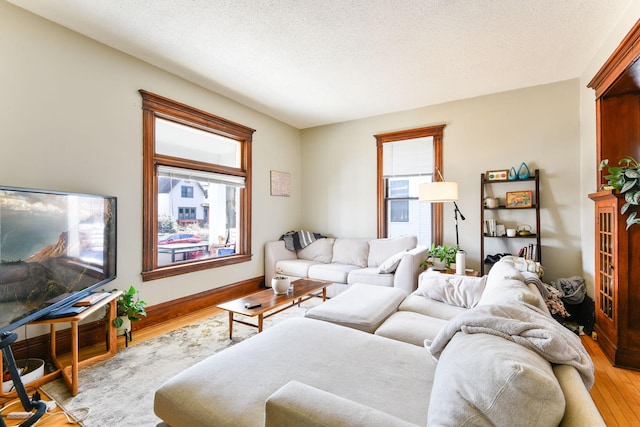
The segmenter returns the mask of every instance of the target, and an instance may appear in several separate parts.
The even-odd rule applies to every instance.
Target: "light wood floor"
[[[607,425],[613,427],[640,426],[640,371],[635,371],[613,367],[604,354],[597,343],[588,336],[582,336],[582,341],[593,360],[595,367],[595,384],[590,393]],[[143,330],[134,332],[133,341],[128,345],[135,345],[146,340],[169,332],[173,330],[222,312],[222,311],[214,307],[189,314],[177,320],[146,328]],[[68,427],[69,425],[63,417],[57,417],[38,424],[49,427]],[[103,345],[92,348],[86,348],[81,351],[81,357],[87,357],[104,351]],[[124,348],[124,337],[119,337],[118,348]],[[10,426],[16,424],[6,423]]]

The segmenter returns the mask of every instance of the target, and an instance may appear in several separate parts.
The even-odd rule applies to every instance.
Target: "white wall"
[[[263,275],[263,243],[299,225],[300,171],[300,131],[209,91],[4,2],[0,2],[0,51],[3,57],[0,72],[0,183],[5,185],[113,195],[118,197],[118,278],[112,285],[123,290],[132,284],[140,289],[142,298],[151,305]],[[144,89],[256,129],[253,141],[253,216],[252,247],[254,255],[251,262],[147,282],[141,282],[142,253],[142,113],[139,89]],[[269,196],[269,173],[271,169],[292,172],[291,198]]]
[[[478,269],[480,260],[480,174],[488,170],[516,168],[524,161],[532,169],[541,169],[541,188],[542,256],[549,280],[581,274],[580,202],[584,196],[580,191],[579,88],[577,79],[469,99],[387,115],[303,130],[302,135],[302,155],[304,166],[302,173],[302,222],[307,229],[342,237],[375,237],[377,229],[376,206],[376,147],[374,134],[444,123],[444,174],[446,179],[460,182],[459,208],[468,219],[460,222],[460,244],[467,252],[467,266]],[[445,205],[445,244],[455,243],[452,205]]]
[[[580,173],[581,178],[580,182],[582,198],[580,201],[582,209],[581,226],[583,254],[583,271],[581,275],[587,280],[590,289],[593,289],[595,269],[595,240],[594,203],[586,195],[597,191],[597,171],[595,105],[595,91],[587,87],[589,83],[622,41],[640,17],[640,2],[631,2],[628,9],[607,39],[602,41],[602,44],[580,78],[580,117],[581,123],[580,132],[581,136],[580,141],[581,150],[580,155],[581,168]]]

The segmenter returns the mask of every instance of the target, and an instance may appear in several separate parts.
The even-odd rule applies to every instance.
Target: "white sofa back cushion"
[[[367,262],[369,267],[377,267],[396,254],[413,249],[417,247],[417,237],[414,236],[407,235],[393,238],[373,239],[369,241],[369,249]]]
[[[331,262],[335,263],[344,264],[355,265],[363,268],[367,266],[367,259],[369,252],[369,241],[366,239],[346,239],[336,238],[333,247],[333,256]]]
[[[449,426],[471,425],[478,426],[557,426],[563,417],[565,406],[564,395],[549,363],[533,351],[497,336],[488,334],[467,334],[460,332],[454,336],[441,354],[437,367],[429,406],[428,425]]]
[[[477,305],[485,289],[486,281],[487,277],[474,277],[463,275],[442,274],[438,272],[424,272],[419,277],[419,286],[416,294],[422,295],[428,298],[443,302],[458,307],[471,308]]]
[[[491,269],[488,275],[485,289],[477,305],[489,305],[525,302],[535,306],[539,306],[541,302],[538,295],[531,290],[524,282],[524,278],[520,272],[511,263],[499,261]]]
[[[325,263],[330,263],[332,259],[333,249],[335,238],[323,238],[315,241],[309,245],[302,249],[297,250],[297,256],[299,259],[303,259]]]

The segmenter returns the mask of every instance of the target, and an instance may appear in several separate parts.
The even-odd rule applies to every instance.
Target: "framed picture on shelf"
[[[507,180],[508,176],[508,170],[493,170],[491,171],[487,171],[485,175],[486,180],[488,181],[492,181]]]
[[[522,191],[506,192],[506,202],[505,204],[507,208],[530,208],[533,206],[532,195],[532,191],[528,190],[529,191]]]

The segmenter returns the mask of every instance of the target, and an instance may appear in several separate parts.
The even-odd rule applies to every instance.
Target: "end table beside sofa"
[[[551,364],[530,349],[493,334],[456,332],[436,360],[425,348],[425,341],[435,343],[450,324],[473,310],[426,296],[427,274],[420,276],[420,287],[409,295],[398,289],[360,285],[308,311],[307,317],[290,319],[208,358],[169,380],[157,390],[154,407],[156,414],[172,427],[191,426],[389,426],[462,425],[465,421],[475,425],[520,425],[605,426],[583,380],[589,374],[572,366]],[[545,311],[544,302],[535,285],[527,286],[520,272],[507,260],[501,261],[484,278],[484,288],[475,302],[477,307],[491,308],[503,304],[529,304]],[[353,298],[366,299],[368,288],[374,304],[361,303],[359,310],[340,311],[339,303]],[[381,292],[390,297],[380,305]]]

